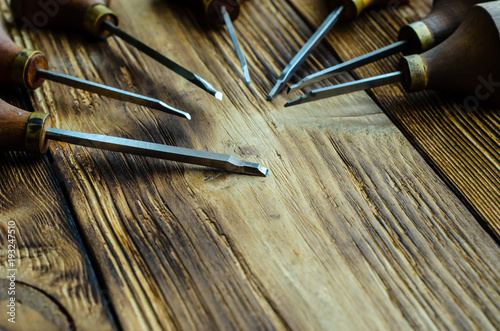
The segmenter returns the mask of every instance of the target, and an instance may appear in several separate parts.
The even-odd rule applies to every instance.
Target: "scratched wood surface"
[[[220,103],[114,38],[100,44],[75,32],[42,30],[36,35],[18,30],[11,22],[7,25],[18,43],[45,51],[52,69],[157,97],[194,115],[190,123],[146,108],[128,105],[50,83],[31,95],[36,109],[51,112],[58,127],[139,139],[232,154],[250,161],[260,162],[272,170],[268,178],[247,177],[209,169],[55,143],[49,154],[50,163],[66,194],[69,203],[119,327],[129,330],[150,329],[385,329],[422,328],[495,329],[500,323],[500,248],[366,92],[342,97],[291,110],[281,107],[288,98],[281,96],[271,104],[264,100],[277,75],[326,14],[323,3],[316,0],[293,2],[267,0],[246,2],[236,26],[252,70],[253,85],[249,90],[244,83],[227,33],[211,29],[190,10],[161,1],[122,0],[111,5],[120,17],[122,27],[207,79],[225,92],[226,100]],[[331,46],[323,45],[312,65],[334,63]],[[424,15],[424,9],[408,7],[393,11],[395,15]],[[353,49],[361,44],[346,32]]]
[[[500,119],[500,110],[484,106],[476,107],[473,96],[457,96],[436,92],[422,92],[408,95],[399,84],[375,89],[370,94],[381,103],[382,109],[439,174],[486,227],[500,238],[500,137],[498,130]],[[325,64],[331,62],[334,56],[345,61],[390,44],[396,40],[399,27],[425,17],[430,9],[430,1],[413,1],[408,5],[401,5],[395,0],[388,8],[371,10],[355,22],[342,25],[327,37],[328,41],[334,48],[325,59],[311,63],[298,76],[303,76],[325,68]],[[396,55],[385,61],[381,61],[353,71],[356,78],[365,78],[394,71],[398,68],[398,62],[401,55]],[[310,25],[322,20],[322,11],[307,6],[303,13]],[[483,94],[493,88],[498,88],[498,82],[493,82],[492,86],[486,86],[480,90]],[[315,105],[305,106],[305,110],[313,111]],[[357,47],[351,47],[353,39],[358,41]],[[291,0],[297,6],[303,1]],[[315,86],[325,86],[331,84],[319,84]],[[482,84],[478,76],[478,86]]]
[[[2,244],[0,251],[0,303],[2,307],[2,318],[0,318],[0,330],[73,330],[77,328],[81,330],[112,329],[114,325],[82,243],[76,227],[47,159],[20,153],[1,153],[0,158],[0,198],[0,239]],[[21,95],[20,90],[7,86],[1,86],[0,91],[1,98],[11,103],[29,109],[23,100],[28,100],[26,93]],[[11,297],[15,298],[15,315],[6,315],[6,308]],[[9,264],[9,249],[14,249],[14,265]],[[15,286],[6,278],[13,273],[15,277]],[[9,224],[15,232],[8,237]],[[7,320],[15,316],[12,323]]]

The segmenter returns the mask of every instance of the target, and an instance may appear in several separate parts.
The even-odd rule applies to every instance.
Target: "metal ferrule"
[[[408,24],[408,27],[412,29],[420,41],[421,51],[424,52],[430,49],[434,44],[434,37],[431,31],[425,23],[421,22],[416,22]]]
[[[37,154],[44,154],[47,150],[49,145],[45,135],[46,133],[46,129],[50,126],[52,121],[49,114],[38,112],[33,112],[30,116],[27,123],[25,139],[25,148],[26,152]]]
[[[85,30],[93,35],[103,39],[108,37],[112,34],[110,32],[102,28],[102,22],[107,19],[110,19],[113,24],[118,25],[118,20],[117,15],[108,7],[102,4],[96,4],[89,9],[86,13],[84,19],[84,24]]]
[[[24,49],[15,57],[12,67],[12,81],[16,84],[24,86],[29,89],[31,89],[28,83],[28,67],[31,60],[34,56],[39,55],[43,55],[43,53],[35,50]]]
[[[428,80],[427,73],[427,69],[420,55],[411,55],[404,58],[406,60],[408,67],[409,81],[408,92],[414,92],[421,91],[426,89]]]

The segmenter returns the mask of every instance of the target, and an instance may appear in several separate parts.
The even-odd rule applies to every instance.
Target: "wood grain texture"
[[[5,330],[107,330],[115,328],[78,233],[55,178],[46,159],[38,156],[30,156],[23,153],[0,153],[0,175],[2,179],[0,183],[0,242],[0,303],[2,307],[2,318],[0,318],[0,329]],[[10,284],[7,277],[10,273],[9,269],[15,269],[16,281],[15,291],[16,307],[16,324],[7,321],[7,304],[10,297],[8,291]],[[15,222],[15,267],[8,265],[8,222]],[[12,102],[19,98],[19,91],[11,87],[2,86],[0,96]]]
[[[254,85],[248,90],[240,76],[239,65],[226,32],[212,29],[190,10],[164,1],[123,0],[120,7],[111,5],[120,17],[122,27],[200,75],[227,93],[222,104],[114,38],[100,44],[75,33],[41,31],[36,35],[10,28],[18,41],[42,49],[48,56],[52,69],[157,97],[194,115],[191,123],[141,107],[135,107],[50,83],[32,96],[36,109],[50,111],[58,127],[139,139],[232,154],[250,161],[260,162],[272,169],[269,178],[241,176],[192,166],[53,143],[50,156],[54,170],[63,185],[91,255],[103,279],[119,325],[125,329],[382,329],[494,329],[500,322],[500,249],[366,93],[351,95],[292,110],[282,108],[286,98],[280,95],[273,104],[264,100],[278,74],[326,14],[327,3],[314,0],[291,2],[266,0],[246,2],[235,25],[249,61]],[[332,46],[324,45],[304,70],[334,62]],[[407,15],[416,15],[408,6]],[[311,21],[303,19],[317,13]]]
[[[449,94],[436,92],[421,92],[407,95],[399,84],[376,89],[369,92],[381,105],[384,111],[395,125],[399,128],[416,149],[420,151],[426,160],[488,229],[493,231],[496,237],[500,237],[500,138],[498,131],[500,116],[498,109],[485,106],[475,107],[474,96],[454,96]],[[298,76],[303,77],[319,69],[323,69],[335,60],[335,53],[343,60],[348,60],[392,43],[396,40],[399,27],[426,16],[430,9],[429,1],[414,1],[407,5],[392,7],[384,11],[373,11],[361,16],[351,24],[340,26],[328,36],[328,43],[335,46],[335,52],[322,54],[321,63],[313,66],[309,65]],[[353,74],[357,78],[365,78],[397,70],[399,55],[355,70]],[[316,24],[322,20],[321,11],[311,9],[303,12],[307,20]],[[356,47],[352,47],[353,40],[357,41]],[[485,83],[478,80],[478,86]],[[340,77],[334,82],[347,78]],[[298,6],[299,1],[291,1]],[[487,82],[489,77],[483,77]]]

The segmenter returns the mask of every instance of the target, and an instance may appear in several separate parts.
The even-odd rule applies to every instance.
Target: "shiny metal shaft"
[[[196,75],[145,44],[125,32],[112,23],[105,20],[102,25],[109,31],[137,49],[181,76],[221,101],[223,98],[223,94],[215,89],[212,85],[202,78]]]
[[[331,13],[313,35],[291,61],[283,71],[267,98],[268,101],[272,101],[276,95],[280,93],[295,73],[301,66],[310,54],[319,44],[339,19],[344,7],[341,6]]]
[[[289,107],[301,104],[328,98],[358,91],[365,90],[381,86],[399,82],[401,81],[403,74],[402,72],[395,72],[378,76],[360,80],[325,88],[310,91],[310,92],[298,99],[289,102],[285,104],[285,107]]]
[[[374,62],[403,51],[408,46],[408,41],[404,40],[405,41],[399,41],[390,45],[348,61],[336,65],[313,74],[306,77],[296,84],[291,86],[288,92],[291,93],[318,82],[335,76],[345,72],[351,71],[357,68],[365,65]]]
[[[46,132],[47,139],[55,140],[88,147],[111,151],[133,154],[186,163],[216,168],[238,173],[265,177],[268,173],[268,169],[259,164],[244,161],[229,155],[214,153],[159,144],[102,135],[82,133],[53,128],[48,128]]]
[[[94,93],[118,100],[129,102],[155,109],[174,115],[190,119],[192,118],[189,113],[179,110],[168,105],[162,101],[130,92],[125,91],[105,85],[88,81],[72,76],[41,69],[38,69],[37,73],[41,77],[45,79],[73,87],[79,89]]]
[[[235,50],[241,65],[247,85],[251,85],[251,82],[248,65],[244,54],[236,34],[231,18],[224,5],[221,8],[221,12],[226,26],[230,36],[234,45]]]

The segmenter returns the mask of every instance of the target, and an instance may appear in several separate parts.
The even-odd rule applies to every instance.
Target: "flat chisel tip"
[[[269,171],[268,169],[261,165],[256,163],[246,162],[245,160],[243,167],[243,173],[245,174],[258,176],[265,177],[268,175]]]
[[[224,100],[223,99],[223,93],[218,91],[217,91],[214,96],[215,96],[216,99],[220,101]]]
[[[183,117],[189,120],[191,120],[191,115],[188,113],[175,108],[168,105],[164,102],[162,101],[157,102],[159,103],[160,107],[157,107],[158,110],[161,110],[176,116]]]
[[[309,96],[307,95],[305,95],[298,99],[287,102],[284,106],[286,107],[290,107],[298,105],[302,103],[304,99],[305,99]]]

